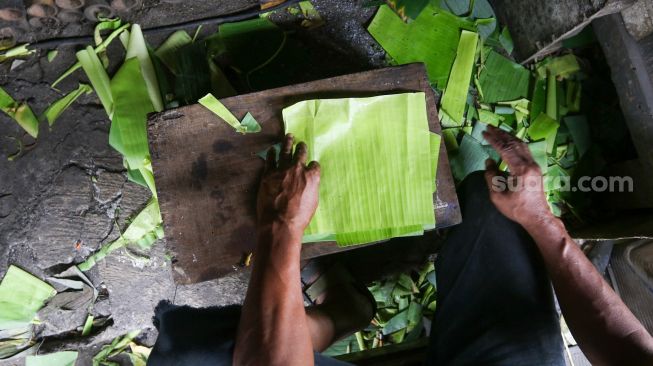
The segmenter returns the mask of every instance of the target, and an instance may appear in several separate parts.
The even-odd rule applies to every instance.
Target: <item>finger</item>
[[[504,131],[492,126],[488,126],[487,130],[483,133],[483,137],[498,151],[502,159],[507,163],[511,173],[518,175],[522,174],[524,171],[534,163],[531,153],[526,144],[522,141]]]
[[[280,153],[279,160],[279,166],[283,168],[291,165],[292,159],[292,151],[294,140],[293,135],[289,133],[285,136]]]
[[[266,155],[266,159],[264,171],[264,174],[268,173],[272,171],[276,168],[276,152],[273,146],[269,148]]]
[[[501,173],[497,166],[496,162],[492,159],[487,159],[485,162],[486,169],[484,175],[487,185],[491,195],[495,192],[501,191],[500,187],[495,185],[495,181],[496,177],[500,177]]]
[[[307,169],[309,171],[317,173],[318,175],[320,174],[320,170],[321,168],[318,162],[316,161],[312,161],[308,164]]]
[[[293,163],[298,163],[303,165],[306,163],[308,154],[307,151],[307,147],[305,143],[301,142],[296,146],[293,161]]]

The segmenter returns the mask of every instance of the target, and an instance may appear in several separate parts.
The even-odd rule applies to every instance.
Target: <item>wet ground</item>
[[[25,136],[22,129],[4,114],[0,114],[0,276],[12,263],[40,277],[52,275],[85,258],[104,244],[117,238],[127,219],[145,205],[149,197],[148,190],[127,180],[120,155],[108,145],[109,121],[95,94],[81,97],[51,128],[42,123],[37,142]],[[145,330],[139,338],[140,343],[151,345],[157,336],[151,321],[154,306],[164,298],[176,304],[199,306],[222,305],[243,302],[248,276],[245,270],[217,280],[194,285],[174,285],[163,241],[158,241],[145,261],[125,250],[114,252],[87,273],[102,293],[94,309],[94,315],[110,317],[108,325],[83,338],[70,338],[70,334],[84,322],[86,310],[63,312],[42,326],[43,333],[60,340],[44,343],[41,352],[69,349],[83,350],[81,364],[90,364],[88,358],[98,350],[98,346],[133,329]],[[326,22],[321,28],[299,31],[316,60],[320,60],[324,74],[314,78],[375,68],[384,65],[384,54],[368,34],[364,26],[375,10],[361,7],[363,1],[317,0],[313,3]],[[0,85],[18,100],[26,100],[37,114],[62,95],[48,86],[74,62],[75,46],[59,47],[59,55],[50,63],[43,51],[21,63],[0,65]],[[124,14],[125,18],[149,28],[252,8],[253,0],[213,1],[194,1],[176,5],[146,0],[138,11]],[[23,31],[18,40],[29,41],[92,34],[92,25],[68,25],[55,31]],[[80,71],[59,85],[60,90],[73,90],[83,78]],[[13,162],[6,159],[17,151],[17,139],[29,146]],[[162,34],[147,39],[155,47],[166,35]],[[201,33],[215,32],[216,26],[206,26]]]

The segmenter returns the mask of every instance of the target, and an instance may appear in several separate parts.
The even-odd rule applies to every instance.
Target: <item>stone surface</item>
[[[621,12],[623,20],[627,30],[635,39],[640,40],[653,33],[653,2],[649,0],[639,0],[630,7],[625,9]]]
[[[594,19],[611,13],[618,12],[632,4],[635,0],[558,0],[552,1],[530,0],[490,0],[501,23],[508,26],[515,45],[515,54],[521,61],[539,58],[555,50],[560,47],[561,40],[580,31]]]

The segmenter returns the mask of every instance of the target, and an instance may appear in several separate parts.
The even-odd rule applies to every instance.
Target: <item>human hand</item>
[[[489,125],[483,137],[498,151],[503,161],[507,162],[510,172],[507,176],[500,172],[494,160],[490,159],[486,160],[486,168],[485,177],[490,193],[490,199],[502,214],[525,227],[536,225],[553,216],[547,203],[543,188],[543,182],[541,170],[533,158],[527,145],[522,141],[502,130]]]
[[[274,149],[270,149],[267,154],[265,169],[258,193],[257,206],[257,211],[259,230],[277,224],[281,224],[290,229],[292,233],[301,236],[304,230],[309,223],[318,205],[318,192],[320,177],[320,165],[314,161],[306,166],[307,154],[307,146],[302,141],[297,145],[293,156],[293,145],[294,139],[292,135],[287,134],[280,153],[278,167],[275,158]]]

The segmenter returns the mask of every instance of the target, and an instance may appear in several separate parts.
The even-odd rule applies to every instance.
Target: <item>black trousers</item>
[[[431,341],[426,365],[565,365],[561,332],[553,298],[552,288],[539,253],[532,239],[521,226],[502,215],[489,200],[489,193],[481,171],[468,176],[457,190],[464,222],[452,229],[436,260],[437,304],[431,331]]]
[[[488,191],[482,175],[478,172],[470,175],[461,185],[458,194],[461,203],[463,223],[453,228],[435,263],[437,286],[437,306],[432,328],[427,365],[564,365],[562,338],[550,283],[535,244],[522,228],[499,213],[489,200]],[[160,333],[147,365],[203,366],[208,365],[231,365],[235,334],[240,314],[240,306],[205,309],[195,309],[162,303],[157,307],[154,323]],[[340,365],[344,363],[316,354],[315,365]]]

